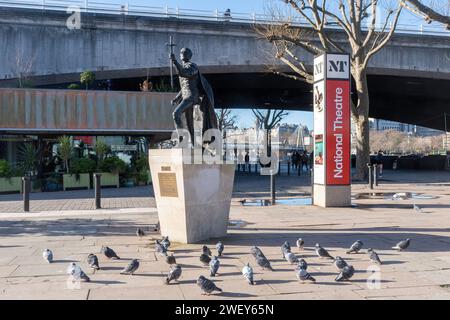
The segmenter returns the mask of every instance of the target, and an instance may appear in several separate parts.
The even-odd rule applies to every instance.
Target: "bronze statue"
[[[203,133],[209,129],[217,129],[218,127],[216,115],[214,109],[214,98],[212,89],[208,82],[200,72],[198,66],[190,61],[192,57],[192,51],[188,48],[182,48],[180,54],[181,64],[177,61],[174,54],[171,54],[170,57],[178,72],[181,90],[172,101],[172,105],[178,104],[173,113],[174,120],[176,129],[188,129],[192,140],[194,135],[193,113],[195,105],[200,105],[200,109],[203,117],[203,126],[202,131]],[[182,118],[183,112],[186,117],[186,127],[183,123]]]

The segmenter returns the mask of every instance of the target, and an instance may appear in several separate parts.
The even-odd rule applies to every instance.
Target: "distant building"
[[[369,118],[369,126],[371,130],[379,131],[390,130],[394,130],[399,132],[410,133],[419,136],[434,136],[444,134],[444,132],[439,130],[428,128],[410,124],[401,123],[399,122],[380,119]]]

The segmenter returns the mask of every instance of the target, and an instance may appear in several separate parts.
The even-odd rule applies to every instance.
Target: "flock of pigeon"
[[[176,259],[173,253],[168,254],[169,248],[171,244],[167,236],[155,241],[155,252],[162,257],[170,265],[170,269],[165,279],[165,283],[168,284],[173,281],[177,282],[182,273],[181,265],[177,264]],[[305,259],[297,257],[292,251],[289,242],[285,241],[281,246],[282,257],[292,265],[295,264],[295,270],[297,278],[302,282],[316,282],[315,278],[307,271],[308,265]],[[315,247],[315,251],[318,257],[332,259],[339,272],[334,281],[348,281],[354,275],[355,271],[354,267],[350,265],[340,256],[332,257],[327,250],[316,243]],[[216,245],[217,255],[213,255],[210,249],[204,244],[199,259],[203,266],[209,266],[210,276],[214,277],[219,274],[220,262],[218,257],[222,256],[224,249],[224,244],[220,240]],[[268,259],[258,247],[254,246],[249,250],[255,259],[257,265],[263,269],[274,271]],[[196,282],[203,294],[210,294],[216,291],[222,292],[222,289],[216,286],[212,280],[200,275]],[[90,282],[90,278],[86,274],[76,263],[72,262],[67,269],[67,273],[71,276],[73,280]],[[242,274],[245,280],[251,285],[255,285],[253,270],[249,262],[242,268]],[[124,274],[133,275],[139,267],[139,263],[138,259],[134,259],[119,273]],[[101,252],[107,259],[120,259],[113,249],[102,245]],[[87,258],[88,265],[95,270],[100,270],[99,262],[97,256],[93,254],[89,254]],[[364,245],[362,241],[357,240],[346,253],[348,254],[359,253]],[[382,264],[378,255],[372,248],[368,248],[367,251],[369,258],[373,263]],[[411,243],[409,238],[398,243],[392,248],[399,251],[407,249]],[[43,259],[49,263],[53,262],[53,254],[50,249],[45,249],[43,253]],[[304,241],[300,238],[295,242],[299,252],[304,251]],[[145,234],[139,227],[136,232],[137,236],[142,238]]]

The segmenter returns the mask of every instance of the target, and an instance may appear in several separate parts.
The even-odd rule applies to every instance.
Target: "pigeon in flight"
[[[224,246],[222,242],[220,240],[216,245],[217,253],[218,251],[218,256],[222,256],[223,250],[224,250]]]
[[[298,279],[303,282],[314,282],[316,281],[314,277],[313,277],[304,269],[299,269],[296,273]]]
[[[353,266],[349,265],[348,265],[344,267],[339,274],[335,279],[335,281],[348,281],[354,274],[354,270]]]
[[[372,248],[368,248],[368,251],[367,249],[369,256],[370,260],[375,263],[381,265],[382,263],[378,255]]]
[[[422,208],[415,204],[413,204],[413,210],[417,213],[423,213]]]
[[[136,234],[138,238],[143,238],[141,237],[145,236],[145,233],[141,228],[137,228],[136,233]]]
[[[301,269],[307,270],[308,266],[307,261],[302,258],[300,259],[299,260],[297,266],[296,265],[295,270],[297,270],[297,271]]]
[[[176,264],[170,270],[167,277],[166,278],[166,284],[169,284],[171,280],[178,281],[182,273],[182,269],[181,266]]]
[[[392,247],[392,249],[396,249],[396,250],[400,251],[404,250],[408,248],[410,244],[410,240],[408,237],[408,239],[400,241],[400,242],[395,245],[397,246]]]
[[[211,260],[209,264],[210,270],[210,276],[215,277],[217,273],[218,275],[218,270],[220,266],[220,262],[215,255],[212,260]]]
[[[160,255],[165,257],[166,255],[167,257],[167,249],[162,244],[159,240],[156,240],[155,245],[155,251]]]
[[[296,241],[296,244],[299,251],[302,251],[304,246],[304,240],[300,238]]]
[[[257,256],[256,259],[257,264],[261,267],[262,267],[263,270],[268,269],[272,271],[274,271],[270,264],[269,260],[265,257],[261,256]]]
[[[253,270],[249,264],[248,262],[247,265],[243,267],[242,272],[242,273],[244,277],[247,281],[249,284],[254,285],[253,272]]]
[[[321,247],[319,243],[316,243],[315,248],[316,254],[321,258],[327,258],[334,259],[328,252],[327,250],[322,247]]]
[[[363,245],[363,242],[361,240],[357,240],[356,242],[352,244],[350,248],[346,253],[349,254],[354,253],[358,253],[361,249]]]
[[[139,263],[138,259],[133,259],[122,271],[120,274],[129,274],[133,275],[136,270],[138,269],[140,264]]]
[[[219,288],[210,280],[201,275],[202,276],[199,276],[197,280],[197,284],[200,288],[202,290],[202,294],[206,294],[208,295],[214,292],[215,291],[222,292],[222,289]]]
[[[90,280],[90,279],[84,272],[76,263],[72,262],[69,266],[67,270],[67,273],[75,280],[79,281],[84,280],[85,282],[89,282]]]
[[[334,260],[334,264],[338,270],[341,270],[348,265],[346,261],[342,258],[340,256],[336,256]]]
[[[173,253],[169,256],[170,255],[165,256],[165,259],[166,261],[169,265],[176,264],[176,259],[173,254]]]
[[[167,236],[163,237],[163,238],[160,243],[164,248],[166,252],[168,250],[171,244],[169,240],[169,238],[170,237]]]
[[[98,259],[98,257],[92,253],[88,255],[87,260],[88,265],[92,268],[96,270],[100,270]]]
[[[120,257],[116,254],[114,250],[106,246],[102,246],[101,251],[107,258],[112,259],[120,259]]]
[[[285,257],[286,261],[290,263],[291,264],[297,264],[299,261],[298,257],[295,256],[295,254],[291,252],[287,252],[285,255]]]
[[[53,254],[51,250],[47,249],[46,248],[43,252],[43,259],[48,263],[52,263],[53,261]]]
[[[203,264],[204,266],[208,266],[211,260],[210,256],[208,254],[202,253],[200,256],[200,260]]]
[[[265,255],[263,253],[258,247],[254,246],[250,249],[252,255],[253,255],[255,259],[259,256],[264,257],[265,259]]]
[[[202,253],[208,255],[208,256],[212,256],[212,253],[210,249],[205,245],[202,247]]]

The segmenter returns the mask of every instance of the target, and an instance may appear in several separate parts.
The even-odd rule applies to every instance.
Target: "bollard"
[[[24,208],[24,212],[29,212],[30,210],[30,204],[29,206],[30,199],[31,181],[30,177],[28,176],[24,176],[26,177],[22,177],[23,195]]]
[[[288,161],[287,164],[288,165],[287,168],[287,173],[289,177],[290,175],[290,161]]]
[[[371,191],[373,188],[373,176],[372,165],[368,163],[367,165],[369,169],[369,173],[368,176],[369,180],[369,184]]]
[[[101,174],[97,173],[95,173],[94,176],[94,180],[95,198],[95,205],[96,209],[101,209]]]
[[[271,204],[274,205],[275,205],[275,200],[276,202],[275,196],[276,198],[275,192],[276,194],[275,187],[275,174],[271,174],[270,176],[271,190]]]
[[[298,168],[298,176],[301,176],[301,168],[300,163],[297,168]]]
[[[378,165],[376,164],[374,164],[373,173],[374,178],[373,178],[375,186],[378,186]]]

